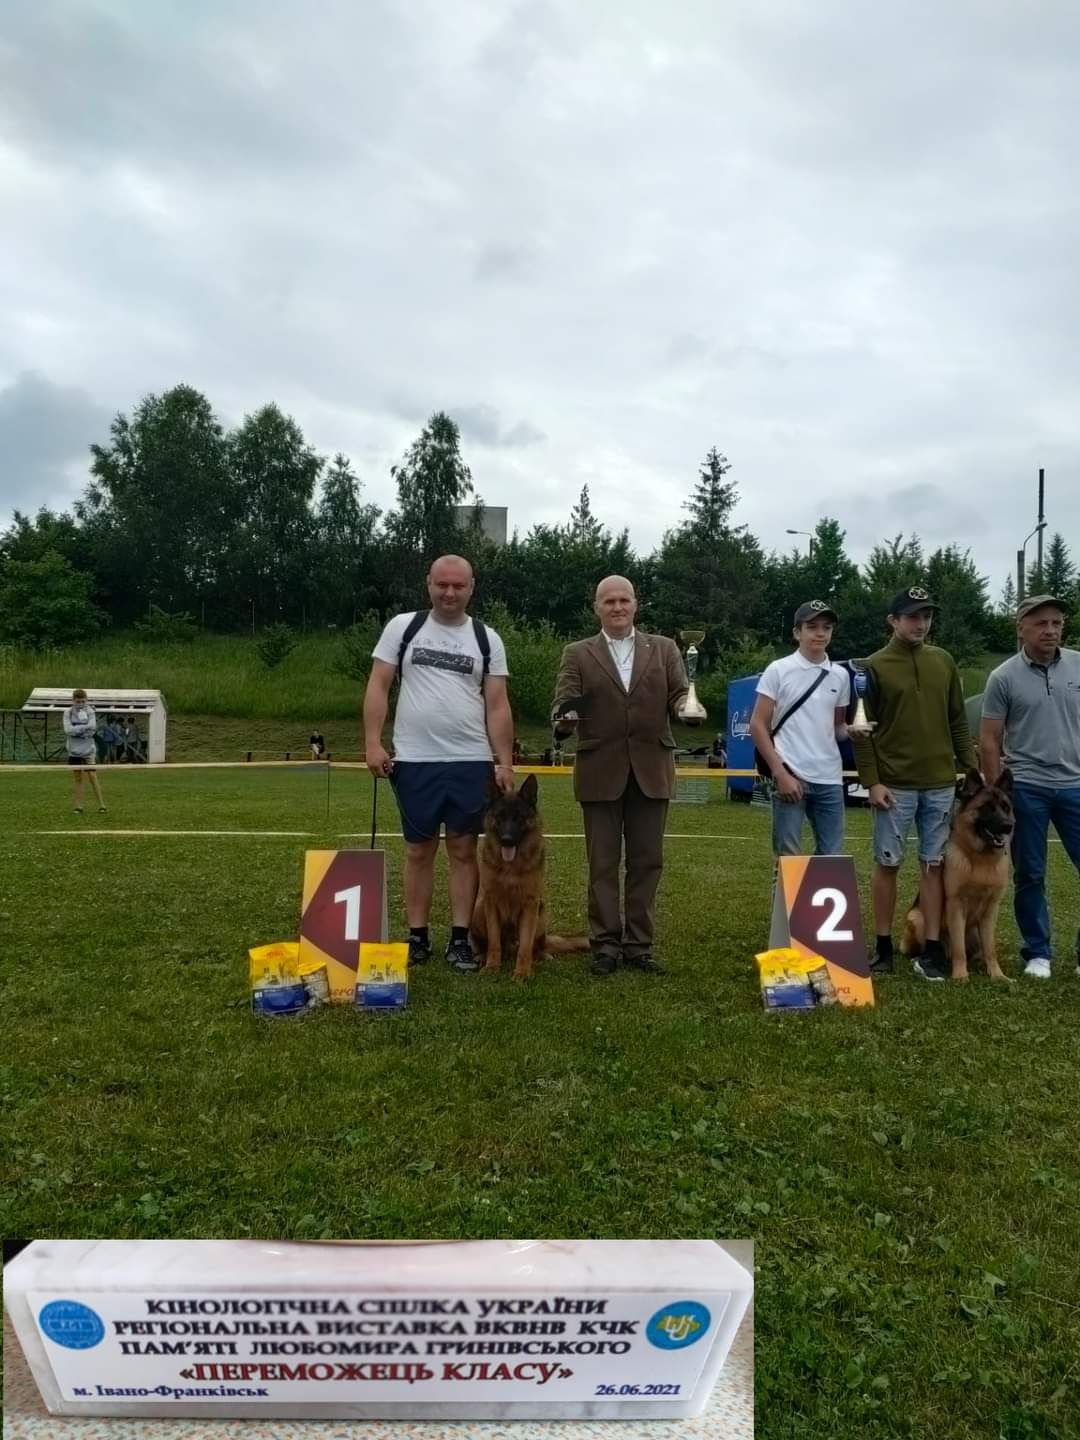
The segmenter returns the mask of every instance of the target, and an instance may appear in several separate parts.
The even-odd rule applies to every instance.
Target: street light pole
[[[1039,537],[1039,545],[1038,549],[1041,578],[1041,551],[1042,533],[1046,527],[1047,522],[1041,519],[1036,527],[1030,532],[1017,552],[1017,603],[1019,604],[1025,597],[1026,545],[1036,533]]]
[[[805,532],[795,529],[787,528],[786,533],[792,535],[802,535],[808,537],[809,544],[808,547],[808,557],[812,562],[814,553],[814,542],[815,538],[813,532]]]

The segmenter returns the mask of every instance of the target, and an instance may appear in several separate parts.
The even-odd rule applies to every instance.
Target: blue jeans
[[[815,841],[815,854],[822,855],[842,853],[844,836],[844,786],[801,781],[804,799],[798,804],[785,802],[774,792],[772,800],[772,841],[774,854],[800,854],[804,819],[809,820]]]
[[[1025,960],[1033,958],[1052,958],[1050,920],[1045,891],[1048,826],[1052,822],[1073,865],[1080,871],[1080,788],[1056,789],[1017,783],[1014,788],[1015,827],[1012,844],[1015,918],[1023,941],[1022,954]],[[1078,934],[1077,953],[1080,959],[1080,938]]]

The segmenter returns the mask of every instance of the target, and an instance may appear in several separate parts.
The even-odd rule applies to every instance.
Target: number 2
[[[334,896],[334,903],[342,903],[346,904],[345,923],[345,940],[359,942],[360,938],[360,923],[362,886],[357,885],[337,892]]]
[[[855,938],[852,929],[840,930],[836,928],[847,912],[848,901],[843,892],[834,888],[823,888],[816,891],[811,898],[811,906],[816,908],[831,905],[832,909],[819,927],[816,938],[822,942],[851,942]]]

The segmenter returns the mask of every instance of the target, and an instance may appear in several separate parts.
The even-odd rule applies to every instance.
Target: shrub
[[[169,612],[151,603],[149,617],[135,622],[134,629],[143,641],[168,645],[193,642],[199,632],[199,626],[188,611]]]
[[[293,649],[297,643],[295,634],[287,624],[277,623],[266,628],[256,644],[256,650],[265,668],[269,670],[277,667]]]
[[[382,629],[381,623],[375,611],[368,611],[355,623],[344,631],[332,665],[335,672],[356,681],[365,682],[371,667],[372,652]]]

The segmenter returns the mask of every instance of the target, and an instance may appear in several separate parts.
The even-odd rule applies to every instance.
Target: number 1
[[[346,907],[345,922],[345,940],[359,942],[360,938],[360,924],[362,887],[357,885],[338,892],[334,896],[334,903],[345,903]]]

